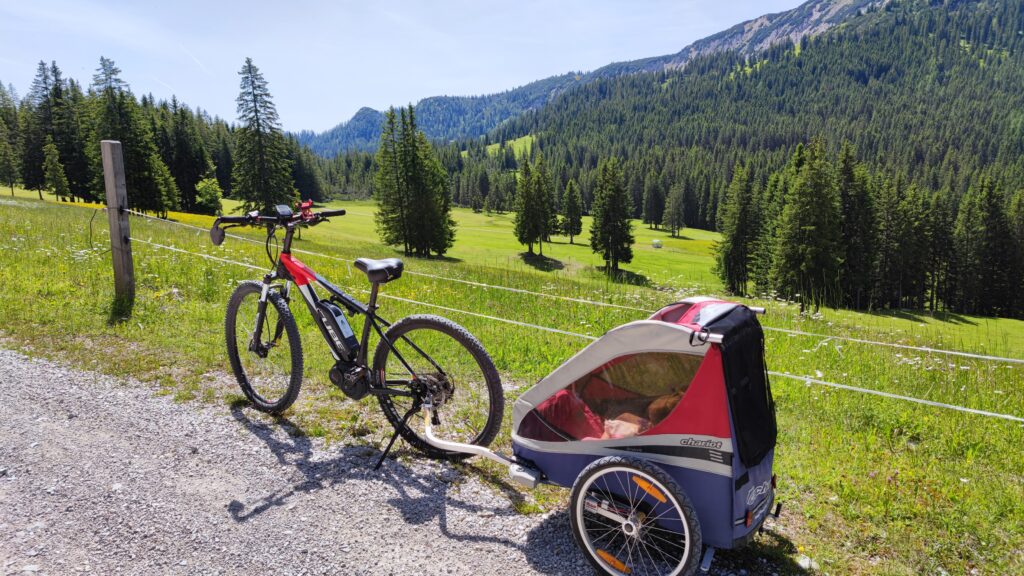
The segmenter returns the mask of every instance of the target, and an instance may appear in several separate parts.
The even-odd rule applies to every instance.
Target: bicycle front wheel
[[[376,349],[373,366],[380,383],[395,391],[412,393],[412,396],[380,395],[378,399],[385,416],[407,442],[431,458],[455,460],[465,458],[468,454],[441,450],[431,445],[423,438],[424,422],[416,391],[428,388],[435,390],[433,403],[441,424],[434,426],[434,434],[442,440],[487,446],[494,440],[500,428],[504,407],[504,399],[499,376],[492,360],[478,340],[462,327],[448,319],[431,315],[414,315],[405,318],[390,327]]]
[[[259,301],[263,286],[260,282],[248,281],[240,284],[230,298],[225,323],[227,346],[231,366],[242,392],[257,409],[272,414],[281,414],[297,399],[302,382],[303,364],[302,350],[297,325],[283,297],[274,290],[269,293],[260,330],[256,331]]]

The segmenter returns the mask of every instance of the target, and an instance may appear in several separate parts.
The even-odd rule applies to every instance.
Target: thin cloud
[[[169,43],[167,34],[152,22],[100,4],[83,0],[72,2],[61,1],[44,4],[33,2],[12,2],[0,6],[0,14],[9,20],[20,21],[25,25],[50,32],[57,30],[85,37],[89,36],[125,46],[137,50],[166,54]]]
[[[156,76],[150,75],[150,79],[163,86],[169,90],[172,95],[176,92],[174,88]]]
[[[182,44],[179,44],[180,49],[202,70],[204,74],[211,78],[215,77],[213,73],[206,67],[204,63],[200,60],[190,51]]]

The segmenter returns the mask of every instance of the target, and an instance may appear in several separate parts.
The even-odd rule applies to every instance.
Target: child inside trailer
[[[701,363],[701,357],[669,353],[652,352],[623,356],[605,364],[544,401],[537,409],[541,430],[524,430],[524,435],[546,441],[599,440],[628,438],[646,432],[663,421],[681,400]]]

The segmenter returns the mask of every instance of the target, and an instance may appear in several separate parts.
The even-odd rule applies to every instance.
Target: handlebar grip
[[[223,216],[216,218],[220,223],[233,224],[245,224],[250,221],[248,216]]]
[[[325,217],[342,216],[346,214],[346,209],[337,209],[335,210],[325,210],[320,212],[319,215]]]

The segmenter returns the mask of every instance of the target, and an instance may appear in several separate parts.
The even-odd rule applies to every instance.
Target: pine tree
[[[166,164],[172,175],[179,191],[182,209],[188,212],[194,211],[197,207],[198,197],[197,185],[212,169],[210,158],[205,146],[199,135],[193,113],[186,107],[180,105],[176,98],[172,98],[170,109],[170,124],[167,131],[169,152],[169,160]]]
[[[593,218],[590,230],[590,242],[593,251],[602,255],[607,273],[613,274],[619,270],[619,264],[631,262],[634,239],[630,217],[632,213],[632,203],[626,188],[621,167],[617,158],[613,157],[601,163],[599,170],[599,176],[592,209]]]
[[[951,262],[954,258],[953,232],[955,224],[955,218],[948,190],[932,194],[929,211],[931,235],[928,253],[928,289],[930,296],[929,308],[934,312],[938,310],[939,302],[949,302],[951,298],[950,287]]]
[[[429,207],[429,198],[424,192],[426,187],[425,174],[420,157],[417,153],[416,121],[414,109],[410,106],[399,110],[398,159],[399,169],[406,187],[405,201],[406,227],[410,254],[418,254],[417,239],[424,237]]]
[[[751,249],[751,261],[749,267],[750,277],[754,284],[755,293],[763,297],[770,296],[775,290],[772,274],[777,236],[778,224],[780,220],[786,189],[784,174],[793,173],[792,163],[782,172],[773,173],[768,179],[767,185],[759,192],[757,202],[759,209],[759,230]],[[802,154],[802,147],[798,147],[798,152]]]
[[[3,133],[3,140],[0,144],[0,184],[6,184],[10,185],[12,196],[14,182],[20,178],[20,163],[19,152],[21,148],[21,143],[18,108],[13,87],[9,90],[0,82],[0,123]]]
[[[222,122],[218,122],[214,129],[214,144],[211,148],[213,162],[215,166],[215,176],[225,196],[232,196],[233,149],[234,139],[228,126]]]
[[[901,178],[889,178],[881,185],[878,195],[877,207],[878,211],[876,241],[878,255],[874,275],[874,302],[881,307],[898,308],[903,300],[904,269],[904,255],[903,246],[908,240],[911,233],[910,216],[904,212],[908,204],[904,203],[905,185]]]
[[[684,228],[686,224],[686,190],[682,184],[678,184],[671,189],[666,201],[666,205],[662,221],[662,225],[668,228],[672,237],[677,237],[680,230]]]
[[[92,88],[96,91],[102,93],[108,91],[115,93],[123,92],[128,90],[128,85],[120,77],[121,70],[115,65],[114,61],[102,56],[100,58],[100,65],[93,77]]]
[[[10,143],[9,131],[4,121],[0,118],[0,185],[4,184],[9,185],[12,196],[14,195],[14,183],[18,176],[18,170],[16,154]]]
[[[486,170],[481,170],[478,175],[476,181],[476,190],[479,194],[481,207],[491,192],[490,180]]]
[[[93,91],[100,89],[93,104],[90,141],[115,140],[122,143],[129,208],[165,214],[178,204],[176,187],[171,177],[169,181],[164,176],[168,171],[158,154],[150,128],[137,101],[128,88],[115,74],[118,70],[111,60],[101,58],[101,66],[97,75],[103,79],[103,84],[94,84]],[[93,189],[102,190],[104,186],[100,146],[87,147],[92,168]]]
[[[643,214],[644,200],[644,180],[635,173],[635,171],[631,171],[628,179],[629,193],[634,211],[629,217],[636,218],[642,218]]]
[[[1014,242],[1015,265],[1012,269],[1016,272],[1011,279],[1014,286],[1013,290],[1016,296],[1014,303],[1017,317],[1024,317],[1024,189],[1020,189],[1012,196],[1008,206],[1007,215]]]
[[[383,243],[390,245],[402,245],[404,254],[410,254],[408,224],[406,217],[407,202],[406,184],[399,165],[398,132],[396,113],[392,107],[386,114],[384,127],[381,134],[376,160],[377,169],[374,179],[375,183],[374,192],[378,207],[375,217],[377,231]]]
[[[837,171],[837,184],[839,189],[842,217],[842,244],[844,253],[843,276],[844,291],[847,296],[847,303],[857,308],[864,308],[869,304],[872,288],[872,279],[875,263],[875,247],[874,242],[877,235],[874,209],[870,178],[866,167],[856,162],[853,147],[848,142],[843,144],[839,157]]]
[[[665,198],[656,174],[651,171],[644,180],[643,207],[642,222],[652,228],[656,228],[661,225],[664,216]]]
[[[13,88],[8,89],[0,81],[0,121],[5,125],[7,132],[7,142],[15,152],[18,148],[18,126],[19,122],[16,96],[13,92]]]
[[[904,197],[901,212],[907,219],[908,236],[901,247],[902,273],[903,277],[900,307],[922,309],[926,302],[929,249],[932,241],[932,236],[929,195],[916,184],[911,184]]]
[[[479,189],[474,188],[469,191],[469,195],[468,206],[472,209],[474,213],[479,213],[483,210],[484,206],[484,200],[481,196]]]
[[[451,214],[451,200],[448,176],[425,134],[421,131],[416,131],[417,149],[424,172],[425,193],[429,199],[427,207],[427,225],[423,239],[417,241],[417,246],[422,246],[421,254],[427,256],[432,252],[438,256],[443,256],[454,244],[457,224]]]
[[[443,255],[454,243],[456,223],[451,216],[450,182],[432,146],[416,125],[414,108],[410,105],[407,109],[402,109],[397,120],[393,109],[387,113],[377,158],[378,171],[375,177],[378,206],[377,221],[378,232],[385,243],[403,246],[405,253],[429,258],[431,254]]]
[[[542,210],[539,206],[541,202],[536,188],[537,180],[533,173],[533,169],[529,160],[524,160],[520,165],[515,204],[514,232],[519,243],[527,246],[530,254],[534,254],[533,245],[542,240],[544,222],[541,218]]]
[[[562,222],[562,230],[564,234],[569,236],[570,244],[573,244],[574,237],[579,235],[582,231],[582,201],[578,187],[574,180],[570,179],[566,185],[563,204],[564,212]]]
[[[505,198],[503,188],[500,184],[496,183],[490,190],[483,202],[484,210],[489,214],[493,212],[500,214],[504,211]]]
[[[41,201],[45,182],[43,167],[45,158],[43,150],[47,136],[52,136],[52,112],[51,93],[53,84],[49,69],[44,62],[40,61],[37,67],[37,73],[32,83],[30,91],[20,109],[20,132],[22,136],[21,164],[20,168],[23,184],[27,189],[36,190]]]
[[[823,142],[815,141],[806,151],[807,157],[794,183],[788,191],[778,227],[772,273],[774,284],[783,295],[799,298],[802,305],[809,302],[818,305],[838,301],[839,273],[842,260],[841,239],[841,221],[838,195],[830,166],[825,155]]]
[[[96,200],[96,195],[92,188],[93,176],[86,144],[89,126],[89,114],[88,103],[78,83],[73,80],[63,81],[58,67],[55,63],[51,65],[51,74],[54,80],[51,98],[53,105],[53,140],[59,152],[71,192],[71,196],[89,200]]]
[[[532,192],[536,201],[534,208],[536,212],[535,218],[540,230],[538,240],[539,254],[543,257],[543,242],[550,242],[551,236],[558,233],[558,215],[555,200],[555,189],[550,172],[542,154],[538,151],[532,174],[534,180]]]
[[[716,271],[728,290],[734,294],[745,295],[749,276],[748,262],[757,233],[757,224],[752,191],[747,168],[737,164],[733,172],[733,177],[727,196],[728,200],[722,211],[722,239],[716,246]]]
[[[157,211],[161,217],[166,218],[168,210],[176,210],[180,208],[179,200],[180,194],[173,176],[158,154],[154,153],[150,157],[150,170],[155,184],[160,206]]]
[[[44,146],[44,185],[46,189],[63,201],[70,197],[70,188],[67,181],[62,164],[60,162],[58,150],[51,138],[47,137],[46,143]]]
[[[962,311],[970,313],[989,314],[1008,313],[1014,300],[1011,271],[1014,264],[1011,227],[1005,213],[1002,195],[988,175],[981,177],[962,201],[955,228],[954,239],[956,259],[957,289],[956,301]]]
[[[265,79],[250,57],[246,59],[239,73],[241,79],[237,107],[241,127],[237,130],[236,147],[233,170],[233,192],[243,203],[244,210],[258,210],[269,214],[276,204],[291,205],[296,197],[286,143],[279,124],[278,115]]]

